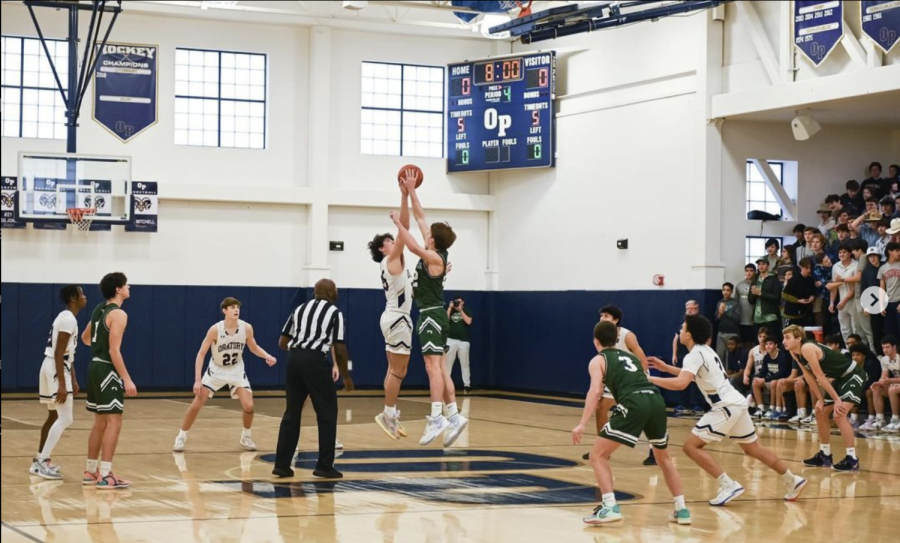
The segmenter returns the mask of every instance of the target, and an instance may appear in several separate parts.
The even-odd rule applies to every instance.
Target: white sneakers
[[[450,422],[442,414],[435,417],[426,417],[426,426],[422,437],[418,443],[422,446],[430,444],[435,438],[446,430],[451,427]]]
[[[900,432],[900,422],[894,422],[882,428],[882,431],[888,433],[896,433]]]
[[[176,438],[175,442],[173,446],[173,452],[183,452],[185,449],[187,436],[179,434]]]
[[[335,449],[338,450],[343,450],[344,448],[344,446],[336,437],[335,442]]]
[[[401,436],[398,431],[399,423],[399,417],[393,418],[386,413],[382,412],[375,416],[375,420],[378,426],[393,440],[399,440]]]
[[[788,493],[784,496],[784,500],[792,502],[797,500],[807,484],[807,480],[801,477],[795,475],[792,483],[788,485],[789,489]]]
[[[248,451],[256,451],[257,447],[255,443],[250,435],[242,434],[240,441],[241,447]]]
[[[35,458],[29,470],[29,474],[49,480],[59,480],[63,479],[58,466],[52,464],[49,458],[42,461]]]
[[[715,506],[723,506],[735,498],[743,494],[745,490],[743,486],[735,481],[730,484],[720,486],[717,496],[709,501],[710,505]]]
[[[443,444],[444,447],[450,447],[456,441],[468,424],[468,419],[459,413],[449,419],[449,422],[451,427],[449,431],[444,435]]]

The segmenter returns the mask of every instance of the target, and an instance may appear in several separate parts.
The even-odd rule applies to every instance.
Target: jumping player
[[[831,467],[837,471],[859,471],[859,463],[855,450],[855,433],[848,416],[853,406],[861,404],[862,388],[867,376],[864,369],[842,354],[814,341],[807,340],[804,329],[798,326],[790,326],[784,329],[784,347],[798,363],[808,384],[810,392],[816,400],[815,405],[816,423],[818,428],[820,441],[820,451],[813,457],[804,461],[805,465],[815,467]],[[846,458],[834,465],[830,444],[830,427],[829,416],[832,410],[846,448]],[[829,398],[823,397],[822,389],[828,394]]]
[[[128,372],[120,350],[128,319],[121,306],[130,296],[130,287],[124,274],[119,271],[105,275],[99,285],[101,293],[105,300],[93,310],[90,321],[81,336],[83,343],[92,347],[92,362],[89,368],[86,409],[96,415],[89,437],[88,457],[82,483],[86,485],[94,485],[99,489],[127,488],[131,483],[114,475],[112,471],[112,463],[121,429],[125,396],[137,396],[137,389]]]
[[[185,449],[188,432],[195,421],[201,409],[218,390],[225,386],[229,387],[232,399],[239,399],[242,407],[243,428],[240,440],[240,446],[249,451],[258,450],[251,436],[251,428],[254,415],[254,405],[251,387],[245,372],[243,357],[243,351],[246,345],[254,354],[264,359],[270,368],[276,363],[276,359],[259,346],[255,340],[253,326],[239,319],[241,302],[235,298],[227,297],[219,304],[225,319],[210,327],[201,345],[195,361],[195,379],[193,390],[195,396],[185,415],[172,450],[179,453]],[[212,353],[210,363],[205,374],[201,377],[204,360],[211,347]]]
[[[425,247],[420,246],[401,221],[397,212],[392,212],[391,217],[398,229],[398,243],[402,243],[420,258],[416,268],[413,284],[413,293],[419,312],[417,330],[429,379],[431,402],[431,414],[427,419],[420,445],[427,445],[439,435],[447,431],[442,443],[445,448],[453,444],[468,424],[468,420],[458,412],[454,385],[443,361],[445,355],[449,329],[449,319],[444,309],[443,284],[447,272],[448,250],[456,240],[456,235],[447,223],[435,223],[429,226],[416,193],[414,178],[407,178],[404,183],[411,199],[414,216],[422,234]],[[446,403],[447,417],[442,412],[442,401]]]
[[[74,365],[74,357],[77,345],[77,326],[76,315],[86,306],[87,300],[81,287],[76,285],[67,285],[60,290],[59,297],[65,307],[54,320],[45,351],[45,358],[40,369],[39,386],[40,402],[48,406],[48,416],[41,430],[38,452],[31,465],[30,473],[45,479],[62,479],[58,466],[51,463],[51,453],[64,432],[72,423],[74,396],[79,390]]]
[[[680,341],[689,351],[682,368],[672,366],[655,357],[649,357],[648,361],[657,369],[676,376],[672,378],[650,377],[650,381],[659,387],[671,390],[684,390],[692,381],[696,383],[712,409],[698,421],[682,450],[696,463],[719,482],[718,494],[708,503],[715,506],[723,506],[744,492],[744,487],[731,479],[708,452],[703,449],[709,443],[717,442],[726,437],[739,444],[746,454],[762,462],[781,476],[787,488],[786,501],[796,501],[807,484],[807,480],[793,474],[776,454],[762,446],[758,441],[746,398],[734,389],[716,352],[706,344],[712,333],[712,325],[705,317],[698,315],[686,315],[680,334]]]
[[[666,407],[660,392],[649,382],[639,359],[630,353],[615,348],[618,335],[617,327],[612,322],[601,321],[594,328],[594,345],[598,353],[591,361],[588,368],[591,378],[581,421],[572,431],[573,443],[579,444],[586,426],[606,385],[618,405],[595,441],[590,456],[591,464],[598,484],[602,493],[602,502],[591,515],[582,520],[587,524],[596,525],[619,521],[623,518],[615,499],[612,473],[609,462],[610,455],[622,444],[632,448],[637,444],[641,432],[646,433],[667,485],[674,497],[675,509],[669,517],[670,521],[683,525],[691,524],[690,514],[685,504],[680,477],[666,449],[668,440]]]
[[[412,323],[410,315],[413,295],[410,274],[406,267],[403,242],[395,240],[390,233],[376,235],[368,245],[373,260],[380,264],[380,276],[386,299],[385,309],[380,318],[380,325],[385,342],[385,348],[388,360],[388,367],[384,382],[385,399],[383,412],[375,416],[376,423],[388,436],[395,440],[407,435],[400,423],[397,402],[402,382],[407,372],[412,342]],[[399,220],[405,229],[409,228],[408,192],[405,185],[400,183],[401,203]],[[410,169],[405,172],[405,176],[415,182],[415,171]]]

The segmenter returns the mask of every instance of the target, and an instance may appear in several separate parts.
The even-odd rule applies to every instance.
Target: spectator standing
[[[723,299],[718,302],[716,318],[718,325],[718,329],[716,345],[716,351],[720,359],[724,361],[726,357],[727,340],[740,337],[741,307],[740,302],[733,296],[734,290],[734,285],[729,282],[725,282],[722,287]]]
[[[830,290],[826,287],[831,281],[831,276],[833,264],[828,254],[821,253],[816,256],[815,261],[816,264],[813,270],[813,275],[818,292],[817,300],[813,308],[813,314],[816,325],[822,327],[826,334],[830,333],[833,328],[831,324],[830,313],[826,311],[830,298]]]
[[[748,299],[754,306],[753,316],[754,328],[756,332],[762,327],[766,327],[769,331],[769,335],[777,339],[780,339],[779,306],[781,298],[781,287],[776,276],[769,273],[769,262],[767,258],[759,258],[757,262],[758,273],[755,283],[752,287]]]
[[[794,262],[798,262],[804,258],[814,256],[813,250],[810,245],[813,238],[814,234],[819,233],[817,228],[811,227],[806,227],[804,230],[804,245],[797,248],[794,257]]]
[[[885,317],[884,324],[884,334],[900,337],[900,292],[900,243],[892,242],[887,245],[888,261],[880,268],[877,276],[880,282],[880,287],[886,291],[888,300],[887,308],[881,313]]]
[[[794,263],[798,261],[796,252],[799,247],[807,245],[804,237],[804,233],[806,226],[802,224],[796,224],[793,229],[792,232],[795,237],[795,242],[786,246],[791,255],[791,259]],[[828,211],[830,215],[830,209]]]
[[[866,251],[865,259],[867,264],[863,269],[859,285],[860,292],[864,292],[871,287],[880,287],[880,282],[878,278],[878,272],[881,266],[881,256],[876,247],[869,247]],[[884,317],[880,314],[867,314],[869,320],[872,336],[872,349],[881,352],[881,342],[884,335]]]
[[[812,322],[812,310],[816,295],[816,289],[815,280],[812,276],[813,261],[809,258],[804,258],[799,264],[800,272],[794,274],[786,284],[783,291],[783,296],[785,303],[784,315],[789,325],[794,324],[801,326],[810,326]]]
[[[452,375],[452,371],[458,353],[460,363],[464,389],[464,393],[469,393],[471,388],[470,351],[469,329],[473,321],[472,312],[465,307],[465,301],[462,296],[458,296],[449,305],[447,310],[449,319],[448,350],[444,360],[448,375]]]
[[[860,192],[860,186],[857,180],[850,180],[845,183],[846,192],[841,197],[841,201],[843,206],[853,207],[857,209],[862,209],[864,206],[864,201]]]
[[[749,301],[749,296],[751,287],[755,280],[757,270],[755,264],[747,264],[744,268],[745,279],[738,284],[735,289],[736,294],[740,307],[740,330],[741,342],[751,344],[755,336],[753,324],[753,305]]]
[[[837,224],[836,220],[832,215],[831,211],[828,207],[823,205],[819,209],[817,212],[820,218],[819,223],[817,227],[818,231],[828,239],[830,239],[833,230]]]
[[[858,303],[853,303],[854,289],[852,283],[847,283],[845,279],[856,274],[857,268],[857,263],[852,257],[852,252],[846,244],[839,249],[839,262],[835,263],[832,270],[832,278],[828,288],[831,292],[829,308],[831,313],[837,313],[842,337],[846,343],[848,335],[856,333],[858,326],[858,314],[860,307]]]
[[[837,253],[840,246],[846,243],[850,240],[850,227],[846,224],[840,224],[833,230],[836,234],[836,240],[832,242],[829,246],[824,249],[829,255],[832,261],[837,260]]]

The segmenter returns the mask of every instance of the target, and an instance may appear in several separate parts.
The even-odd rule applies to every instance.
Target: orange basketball
[[[416,179],[416,188],[418,188],[422,183],[424,179],[424,173],[418,166],[410,164],[406,164],[400,169],[398,173],[398,182],[403,184],[403,181],[407,175],[407,172],[411,170],[414,174]]]

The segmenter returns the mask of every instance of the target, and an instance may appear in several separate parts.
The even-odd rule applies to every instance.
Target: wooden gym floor
[[[277,542],[281,541],[402,542],[627,542],[631,541],[678,542],[842,541],[872,543],[891,540],[900,532],[900,436],[859,438],[857,444],[863,470],[855,475],[803,467],[800,461],[817,451],[816,434],[779,424],[760,428],[761,439],[811,482],[798,503],[782,502],[783,485],[776,475],[729,443],[709,446],[731,477],[743,483],[748,492],[724,508],[711,508],[706,502],[715,492],[715,482],[691,462],[680,449],[693,424],[692,418],[670,418],[670,447],[682,478],[694,525],[681,527],[665,521],[673,503],[657,468],[640,465],[648,449],[643,444],[633,451],[621,447],[612,460],[625,522],[603,527],[587,527],[580,518],[590,513],[598,497],[591,468],[580,457],[589,447],[571,445],[570,431],[580,416],[579,402],[493,393],[459,398],[471,425],[453,448],[445,451],[438,445],[418,447],[429,400],[420,396],[403,397],[399,405],[410,437],[400,441],[389,440],[372,420],[382,407],[381,397],[368,392],[341,396],[339,438],[346,447],[336,464],[346,477],[338,482],[317,481],[309,472],[316,453],[301,454],[295,479],[276,480],[270,475],[283,398],[257,397],[254,435],[260,452],[248,454],[239,448],[240,410],[237,401],[212,399],[190,433],[186,453],[174,454],[170,450],[189,398],[129,400],[113,471],[134,483],[128,490],[100,491],[80,485],[91,419],[81,398],[76,402],[75,423],[66,431],[53,458],[66,474],[65,481],[43,481],[27,474],[47,410],[36,401],[2,400],[2,542]],[[306,406],[300,451],[315,450],[317,436],[312,408]],[[832,441],[837,458],[844,453],[836,435]]]

